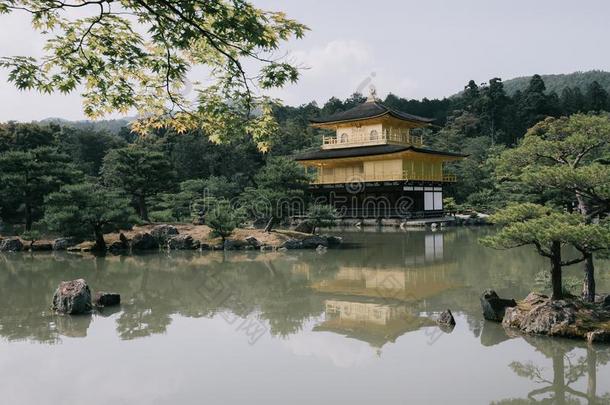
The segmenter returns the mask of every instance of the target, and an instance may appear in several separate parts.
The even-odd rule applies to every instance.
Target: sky
[[[357,91],[367,94],[369,85],[373,84],[382,98],[390,92],[405,98],[437,98],[451,95],[461,90],[471,78],[480,83],[496,76],[504,79],[533,74],[566,73],[596,69],[610,70],[610,53],[607,48],[607,40],[610,36],[610,2],[606,0],[504,0],[365,0],[253,0],[255,4],[263,9],[284,11],[310,28],[304,39],[289,41],[279,52],[288,54],[288,58],[304,68],[299,82],[272,93],[290,105],[299,105],[314,100],[321,104],[332,96],[345,98]],[[79,95],[43,95],[15,90],[7,81],[7,72],[0,69],[0,122],[11,120],[25,121],[56,117],[68,119],[85,119]],[[31,28],[27,16],[20,14],[0,15],[0,55],[39,55],[43,41]]]

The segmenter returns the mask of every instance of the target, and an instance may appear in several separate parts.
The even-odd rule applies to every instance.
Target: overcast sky
[[[256,5],[266,9],[283,10],[291,17],[308,25],[310,29],[305,39],[292,41],[283,49],[290,52],[292,60],[306,67],[299,82],[275,93],[288,104],[297,105],[313,100],[322,103],[333,95],[343,99],[358,90],[367,92],[366,86],[371,80],[382,97],[391,92],[406,98],[441,97],[458,92],[470,78],[480,82],[496,76],[504,79],[536,73],[565,73],[595,69],[610,70],[610,54],[607,43],[610,36],[610,1],[604,0],[425,0],[325,0],[290,1],[270,0],[255,0]],[[78,94],[42,96],[34,92],[19,92],[6,82],[6,71],[0,71],[0,121],[15,120],[23,121],[51,117],[84,119]],[[0,16],[0,55],[37,55],[41,46],[41,40],[31,29],[25,16],[18,14]]]

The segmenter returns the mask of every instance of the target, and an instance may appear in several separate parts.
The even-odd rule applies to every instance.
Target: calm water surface
[[[231,252],[153,254],[144,256],[95,258],[64,254],[15,254],[0,256],[0,404],[299,404],[303,403],[354,404],[521,404],[542,402],[556,404],[610,404],[610,347],[586,345],[570,340],[509,336],[499,325],[483,321],[478,298],[483,289],[493,286],[501,295],[521,298],[534,287],[535,274],[547,264],[528,248],[501,253],[477,245],[477,238],[490,230],[461,228],[433,232],[345,232],[345,238],[363,247],[330,251],[324,254],[309,251],[277,253]],[[53,290],[61,280],[86,278],[93,290],[119,291],[124,301],[121,307],[90,316],[70,317],[54,316],[48,309]],[[457,326],[450,334],[441,330],[429,319],[449,307],[456,317]],[[599,290],[610,291],[609,263],[600,263]],[[576,266],[567,272],[580,278],[580,268]]]

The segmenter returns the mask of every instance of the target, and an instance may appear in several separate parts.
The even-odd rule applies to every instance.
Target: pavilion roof
[[[362,156],[369,156],[382,155],[408,151],[452,157],[467,157],[468,155],[453,152],[439,151],[426,148],[409,145],[381,144],[383,145],[364,146],[333,149],[319,149],[312,151],[307,151],[295,156],[295,160],[299,161],[316,160],[357,157]]]
[[[314,125],[319,124],[329,124],[353,121],[382,117],[388,115],[397,119],[422,124],[428,124],[434,121],[434,119],[422,117],[399,111],[389,108],[377,100],[369,100],[365,102],[345,111],[339,112],[323,118],[313,119],[309,121]]]

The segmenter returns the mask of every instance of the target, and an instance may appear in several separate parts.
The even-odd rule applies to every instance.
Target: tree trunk
[[[271,232],[271,230],[272,230],[276,220],[275,217],[272,216],[269,220],[267,224],[264,229],[264,232]]]
[[[561,251],[561,246],[560,242],[553,242],[551,248],[551,271],[552,293],[551,300],[559,300],[563,298],[562,281]]]
[[[32,215],[32,209],[29,203],[27,202],[26,201],[24,209],[25,219],[25,230],[29,232],[32,228],[32,222],[33,224]]]
[[[591,253],[584,253],[585,257],[584,266],[584,277],[582,291],[582,299],[588,302],[594,302],[595,296],[595,282],[593,254]],[[591,223],[590,211],[589,206],[585,198],[577,192],[578,209],[584,218],[586,223]]]
[[[595,301],[595,291],[596,289],[595,284],[594,271],[593,256],[590,252],[585,255],[584,268],[584,277],[582,291],[582,299],[587,302],[591,302],[591,303]]]
[[[104,235],[101,227],[96,227],[94,233],[95,241],[94,250],[102,252],[106,250],[106,244],[104,239]]]
[[[146,203],[145,196],[141,195],[140,194],[137,198],[139,213],[141,219],[145,221],[149,221],[148,214],[147,206]]]

